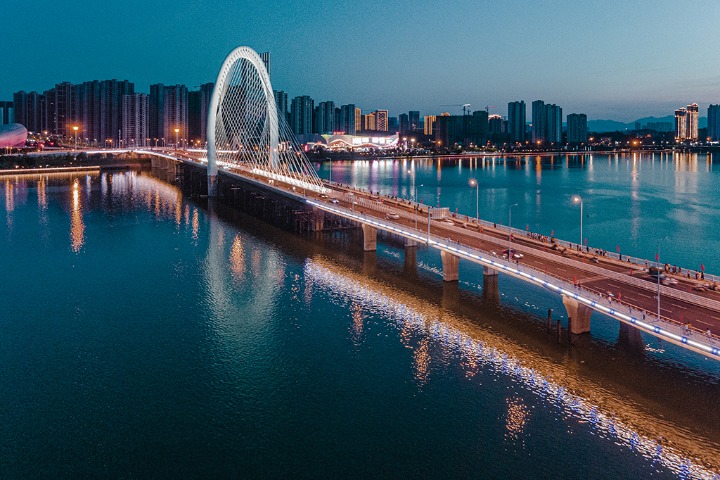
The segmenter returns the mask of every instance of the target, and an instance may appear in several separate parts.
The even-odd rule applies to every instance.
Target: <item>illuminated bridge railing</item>
[[[720,361],[720,344],[717,337],[707,336],[689,331],[686,326],[665,317],[644,320],[636,316],[641,311],[613,301],[594,291],[577,287],[567,280],[542,272],[523,264],[517,264],[494,256],[487,252],[446,239],[432,234],[428,236],[425,232],[383,220],[339,206],[308,199],[306,203],[321,209],[377,228],[381,230],[415,240],[474,262],[497,270],[542,287],[558,294],[567,296],[591,308],[652,335]],[[498,243],[496,238],[492,237],[490,241]]]

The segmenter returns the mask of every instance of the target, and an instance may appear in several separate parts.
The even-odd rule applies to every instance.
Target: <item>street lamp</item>
[[[580,207],[580,244],[579,242],[580,248],[582,248],[583,242],[583,202],[582,198],[578,195],[577,195],[573,197],[573,203],[579,203]]]
[[[469,184],[471,187],[475,187],[476,191],[476,222],[479,226],[479,182],[475,179],[470,179]]]
[[[176,134],[176,150],[179,149],[179,128],[175,128],[174,130]]]
[[[513,207],[518,205],[518,203],[516,203],[509,206],[509,214],[508,223],[509,231],[508,233],[510,245],[512,242],[512,231],[511,233],[512,226],[511,228],[512,209]],[[511,244],[508,250],[508,260],[512,260],[512,253]]]
[[[73,126],[74,134],[75,150],[77,150],[77,134],[79,127],[77,126]]]
[[[417,230],[418,224],[419,207],[419,203],[417,200],[417,189],[424,186],[424,183],[414,187],[415,196],[414,194],[415,200],[415,206],[414,206],[416,210],[415,215],[415,227]]]

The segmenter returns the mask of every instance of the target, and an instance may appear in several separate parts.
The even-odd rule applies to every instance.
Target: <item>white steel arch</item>
[[[322,182],[301,148],[283,115],[278,115],[274,95],[267,70],[260,56],[251,48],[243,46],[235,49],[227,56],[221,68],[212,94],[207,123],[208,175],[209,196],[216,195],[217,174],[219,168],[242,170],[315,191],[325,191]]]

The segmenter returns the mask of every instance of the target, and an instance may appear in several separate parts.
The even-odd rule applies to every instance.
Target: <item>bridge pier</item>
[[[217,197],[218,195],[218,177],[216,173],[216,175],[212,175],[208,174],[207,178],[208,184],[208,197]]]
[[[361,225],[363,236],[363,247],[365,251],[376,251],[377,247],[377,229],[369,225],[363,223]]]
[[[410,239],[406,237],[402,237],[404,238],[404,246],[406,247],[406,251],[408,247],[416,247],[417,245],[417,241],[413,239]]]
[[[591,308],[570,297],[563,295],[562,300],[568,314],[568,318],[572,319],[569,326],[569,333],[577,335],[590,332],[590,320],[592,312]]]
[[[442,267],[443,275],[443,280],[447,282],[455,281],[459,281],[458,265],[459,267],[459,257],[443,250],[441,250]]]
[[[617,344],[628,349],[629,351],[638,352],[644,352],[645,348],[645,345],[640,332],[638,329],[632,326],[621,322]]]
[[[493,276],[497,278],[498,274],[497,270],[487,266],[483,266],[483,273],[484,277],[486,277]]]
[[[500,304],[500,298],[498,282],[498,277],[497,272],[494,274],[487,274],[483,275],[483,285],[482,294],[485,300],[494,304]]]

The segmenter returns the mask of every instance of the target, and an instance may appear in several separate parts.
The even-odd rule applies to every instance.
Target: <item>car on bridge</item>
[[[391,220],[396,220],[400,219],[400,215],[396,213],[386,213],[385,218]]]
[[[511,252],[512,254],[512,258],[518,260],[523,258],[524,256],[523,254],[517,251],[509,249],[507,249],[502,252],[503,254],[503,258],[507,259],[510,255]]]

